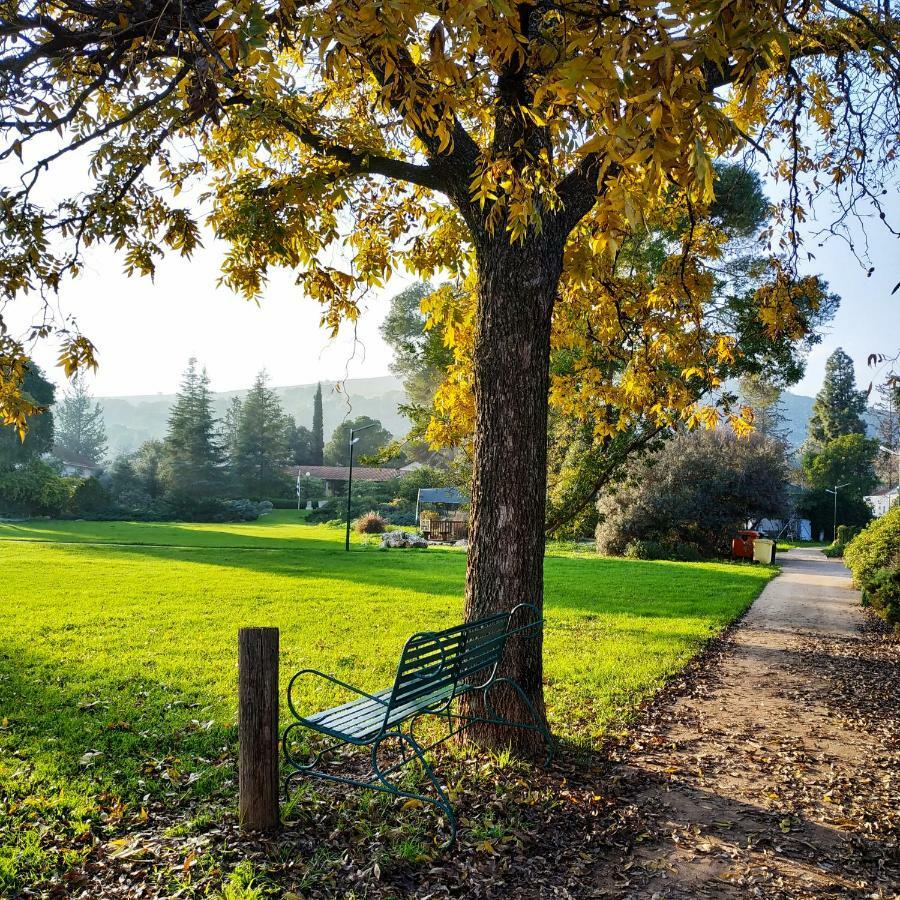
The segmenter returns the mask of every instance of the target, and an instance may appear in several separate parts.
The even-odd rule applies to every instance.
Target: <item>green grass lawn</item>
[[[281,511],[254,523],[234,525],[72,522],[0,523],[3,572],[0,606],[0,896],[75,865],[88,851],[80,836],[99,824],[111,835],[147,818],[146,808],[195,806],[206,798],[233,798],[236,694],[236,632],[240,626],[267,625],[281,628],[281,676],[284,687],[292,672],[305,666],[321,669],[370,690],[389,684],[403,641],[415,630],[440,628],[461,620],[465,554],[457,550],[381,551],[375,539],[355,537],[351,553],[344,553],[340,529],[304,524],[295,513]],[[623,724],[635,707],[752,601],[774,570],[742,565],[611,560],[557,549],[546,556],[546,674],[549,717],[556,733],[570,742],[590,746]],[[343,697],[310,685],[309,708],[329,706]]]

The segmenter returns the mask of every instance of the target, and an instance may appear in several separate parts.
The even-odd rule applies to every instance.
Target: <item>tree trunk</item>
[[[474,352],[474,387],[476,410],[471,526],[466,589],[466,621],[529,602],[542,613],[545,502],[546,498],[547,420],[551,318],[562,266],[563,238],[545,232],[512,246],[496,235],[478,248],[479,280],[477,327]],[[517,681],[533,705],[542,724],[546,723],[542,681],[542,635],[534,637],[515,636],[509,642],[499,674]],[[465,737],[492,748],[511,747],[516,754],[533,755],[543,744],[538,732],[480,723],[467,728]],[[490,698],[495,711],[508,720],[531,723],[534,717],[513,691],[500,684]],[[469,695],[468,712],[482,710],[480,697]]]

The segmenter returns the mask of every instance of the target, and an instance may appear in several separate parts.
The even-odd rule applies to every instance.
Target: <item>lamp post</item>
[[[839,489],[849,485],[849,483],[841,483],[843,484],[835,485],[833,489],[825,488],[826,492],[834,495],[834,508],[833,531],[833,544],[836,540],[837,510],[837,498]]]
[[[349,552],[350,544],[351,506],[352,483],[353,461],[353,448],[355,444],[359,439],[356,435],[363,430],[374,426],[376,422],[372,422],[357,429],[350,428],[349,447],[349,466],[347,496],[347,514],[345,544],[345,551]]]
[[[896,457],[898,462],[898,478],[897,482],[898,494],[897,502],[900,504],[900,450],[895,450],[880,444],[880,449],[884,452]]]

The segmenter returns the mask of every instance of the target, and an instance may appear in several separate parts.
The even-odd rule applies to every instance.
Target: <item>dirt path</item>
[[[584,886],[586,895],[644,898],[719,897],[816,897],[835,896],[900,897],[900,727],[900,654],[897,643],[868,624],[844,566],[814,550],[794,550],[785,556],[783,574],[769,584],[717,659],[673,702],[658,704],[624,753],[617,774],[620,778],[619,801],[630,807],[640,825],[627,849],[603,855]]]

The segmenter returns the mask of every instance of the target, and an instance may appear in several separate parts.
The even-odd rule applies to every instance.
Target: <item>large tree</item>
[[[285,469],[290,460],[290,452],[288,444],[290,421],[284,411],[277,393],[269,384],[268,375],[264,369],[257,376],[241,404],[234,451],[231,463],[233,472],[243,492],[254,498],[277,495],[286,487]]]
[[[866,435],[866,427],[863,416],[866,411],[866,393],[856,388],[855,369],[852,358],[841,348],[837,348],[827,359],[822,387],[816,397],[808,427],[807,447],[811,450],[823,447],[838,437],[854,434]]]
[[[878,442],[861,434],[846,434],[835,438],[816,451],[806,451],[801,462],[806,489],[800,501],[800,511],[812,521],[815,534],[822,531],[834,538],[835,516],[836,509],[836,524],[863,525],[871,518],[871,511],[863,498],[874,490],[878,482],[875,470],[875,460],[878,449]],[[837,486],[837,499],[832,492]]]
[[[106,453],[107,443],[102,406],[95,401],[83,379],[77,377],[54,411],[56,426],[55,443],[64,449],[87,459],[94,463],[100,463]]]
[[[715,277],[704,264],[720,238],[708,211],[716,191],[713,159],[741,150],[757,154],[786,185],[767,283],[756,292],[759,328],[770,336],[797,329],[795,267],[807,197],[832,184],[841,210],[834,228],[844,228],[861,198],[877,210],[896,161],[900,28],[888,5],[842,0],[755,3],[690,0],[661,6],[654,0],[396,2],[235,0],[148,1],[10,0],[0,10],[0,156],[22,163],[1,195],[0,286],[6,295],[57,289],[63,277],[81,269],[85,247],[106,240],[119,249],[129,270],[150,273],[166,249],[189,255],[199,242],[198,214],[177,198],[195,177],[210,184],[211,227],[230,247],[223,264],[224,281],[252,298],[261,292],[271,267],[293,268],[307,294],[324,304],[323,322],[332,329],[359,314],[361,296],[402,266],[426,279],[446,271],[477,300],[449,324],[472,327],[470,366],[457,374],[472,399],[460,408],[474,420],[474,472],[465,613],[471,618],[527,601],[541,609],[550,343],[589,344],[600,364],[583,372],[599,435],[628,427],[636,417],[713,422],[715,409],[697,409],[693,379],[707,380],[710,363],[741,351],[703,310]],[[613,270],[627,238],[664,206],[691,224],[665,250],[653,280]],[[515,639],[504,664],[543,711],[541,645]],[[21,425],[31,408],[17,393],[25,347],[4,338],[2,415]],[[91,152],[91,186],[41,192],[37,187],[62,153]],[[91,343],[69,332],[62,352],[69,368],[93,362]],[[480,727],[478,737],[530,747],[534,735]]]
[[[192,497],[201,498],[215,496],[221,489],[223,481],[222,454],[218,443],[207,370],[198,368],[197,359],[191,358],[188,364],[169,416],[167,434],[164,444],[165,456],[163,471],[163,482],[167,490]]]

